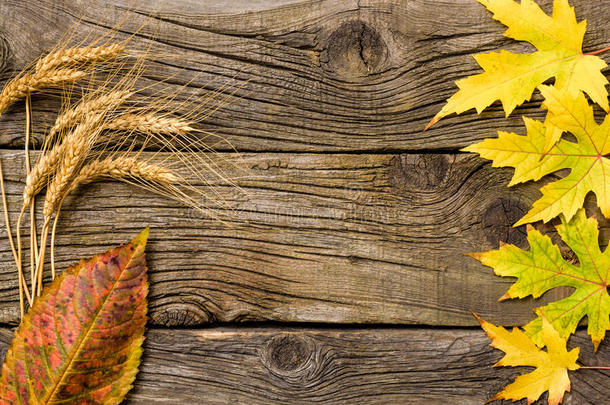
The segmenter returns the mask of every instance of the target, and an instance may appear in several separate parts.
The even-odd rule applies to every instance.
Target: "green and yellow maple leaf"
[[[512,0],[477,0],[494,14],[494,18],[508,27],[504,35],[516,40],[529,42],[537,48],[536,52],[528,54],[517,54],[505,51],[474,55],[475,60],[484,69],[483,73],[456,81],[459,91],[447,100],[447,103],[428,125],[426,129],[449,114],[460,113],[475,108],[479,114],[495,101],[500,99],[507,117],[519,105],[530,98],[537,86],[554,77],[556,87],[562,89],[571,95],[575,95],[580,91],[587,93],[592,100],[606,110],[610,110],[608,102],[608,93],[605,86],[609,82],[601,72],[607,65],[601,58],[590,54],[583,54],[582,45],[586,28],[586,20],[578,23],[573,9],[566,0],[554,0],[553,16],[548,16],[533,0],[523,0],[519,3]],[[562,133],[550,130],[547,143],[546,152]]]
[[[576,363],[579,353],[579,347],[567,352],[566,342],[546,319],[542,319],[541,337],[543,344],[547,346],[547,351],[541,350],[521,329],[515,328],[510,332],[500,326],[496,326],[479,318],[475,313],[475,316],[488,336],[492,341],[491,346],[507,353],[495,366],[530,366],[536,368],[533,372],[519,376],[489,401],[508,399],[514,401],[527,398],[529,404],[537,400],[545,391],[549,391],[548,401],[549,405],[555,405],[560,404],[566,391],[570,392],[570,382],[567,370],[576,370],[581,367]]]
[[[527,238],[531,249],[527,252],[513,245],[503,245],[497,250],[470,254],[485,265],[493,268],[496,275],[507,277],[517,277],[516,281],[501,299],[514,298],[523,298],[531,294],[535,299],[553,288],[564,286],[571,287],[575,289],[570,296],[542,307],[537,310],[552,323],[562,337],[566,338],[575,331],[578,324],[584,316],[588,316],[588,331],[596,349],[610,327],[610,297],[607,290],[610,280],[610,248],[601,253],[598,240],[599,233],[597,219],[587,217],[582,208],[569,223],[562,216],[562,224],[556,227],[562,239],[578,257],[578,265],[567,262],[562,256],[558,247],[552,243],[551,239],[529,226]],[[525,330],[539,346],[542,342],[542,318],[540,316],[525,326]]]
[[[594,118],[593,110],[581,92],[574,97],[551,86],[540,86],[540,90],[545,98],[545,104],[549,110],[547,119],[556,126],[574,135],[577,142],[561,139],[548,153],[544,153],[545,143],[545,126],[540,122],[524,117],[527,132],[525,136],[499,131],[499,137],[495,139],[487,139],[462,150],[480,154],[483,158],[493,160],[493,167],[515,167],[515,172],[509,186],[531,180],[536,181],[544,176],[563,169],[570,169],[570,174],[559,180],[541,187],[542,197],[534,203],[530,211],[514,225],[516,226],[541,220],[546,222],[562,213],[569,221],[583,204],[586,195],[591,191],[595,193],[598,205],[605,217],[610,217],[610,158],[610,114],[599,126]]]

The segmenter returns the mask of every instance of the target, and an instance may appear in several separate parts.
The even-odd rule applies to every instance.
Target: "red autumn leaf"
[[[41,296],[23,319],[7,353],[0,381],[0,404],[119,404],[129,390],[137,372],[142,350],[146,320],[148,284],[144,250],[148,234],[147,228],[130,243],[72,266],[45,288]]]

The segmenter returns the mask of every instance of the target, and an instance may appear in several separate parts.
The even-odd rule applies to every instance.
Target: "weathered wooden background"
[[[459,149],[503,129],[522,131],[520,114],[542,118],[537,96],[506,120],[499,105],[478,116],[473,113],[447,118],[425,133],[421,130],[455,88],[453,80],[479,71],[470,54],[499,49],[527,51],[530,47],[502,38],[503,29],[475,0],[208,0],[150,1],[96,0],[0,0],[0,76],[5,81],[58,41],[82,17],[76,35],[90,35],[121,20],[120,37],[139,31],[130,44],[139,49],[154,49],[148,80],[172,77],[165,85],[168,94],[193,79],[184,92],[191,96],[228,87],[235,95],[199,127],[227,139],[242,156],[220,143],[217,159],[226,176],[235,180],[240,190],[216,182],[209,191],[231,215],[224,225],[176,203],[124,185],[97,183],[77,193],[65,207],[56,249],[59,267],[126,241],[150,224],[149,265],[151,273],[150,320],[144,363],[128,403],[270,404],[349,403],[384,404],[480,404],[488,399],[522,370],[490,368],[502,355],[492,348],[469,311],[503,325],[523,324],[531,318],[536,301],[496,302],[512,281],[501,279],[463,253],[495,248],[500,240],[525,246],[524,229],[510,227],[539,195],[535,184],[505,188],[512,171],[495,169],[478,157],[459,153]],[[0,149],[14,220],[23,184],[23,106],[18,104],[0,118]],[[16,283],[9,246],[4,236],[0,244],[0,348],[4,353],[18,318]],[[574,0],[578,17],[589,20],[585,51],[606,47],[610,41],[610,0]],[[607,401],[608,373],[588,370],[575,373],[567,404],[601,404]],[[35,137],[39,142],[58,109],[59,100],[38,95],[34,100]],[[584,332],[572,342],[583,346],[582,364],[610,364],[608,344],[604,342],[595,356]],[[604,222],[601,244],[608,244],[610,226]],[[554,291],[542,299],[556,299],[567,291]],[[157,62],[154,54],[174,55]],[[550,12],[551,0],[539,1]],[[138,30],[152,11],[156,15]]]

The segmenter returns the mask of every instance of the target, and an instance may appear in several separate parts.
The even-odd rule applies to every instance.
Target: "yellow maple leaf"
[[[512,39],[529,42],[537,48],[536,52],[528,54],[517,54],[505,51],[474,55],[475,60],[484,69],[483,73],[456,81],[459,91],[447,100],[447,104],[442,109],[431,121],[426,129],[447,115],[454,113],[458,114],[473,108],[480,113],[495,101],[500,99],[507,117],[519,105],[530,98],[537,86],[554,77],[556,87],[565,91],[571,95],[575,95],[582,90],[595,102],[609,112],[608,93],[605,86],[609,82],[601,72],[607,65],[601,58],[590,54],[583,54],[582,47],[587,21],[577,22],[573,7],[569,6],[568,0],[554,0],[553,17],[545,14],[533,0],[521,0],[520,4],[512,0],[477,0],[494,14],[494,18],[508,27],[504,35]],[[562,133],[549,129],[543,152],[547,152],[560,137]]]
[[[518,377],[490,400],[506,399],[516,401],[527,397],[528,405],[537,400],[545,391],[549,391],[548,401],[549,405],[555,405],[560,404],[566,391],[570,392],[570,381],[568,375],[568,370],[576,370],[581,367],[576,363],[579,353],[579,347],[568,352],[566,346],[567,339],[561,338],[551,324],[543,317],[542,332],[542,340],[546,346],[547,352],[538,347],[534,343],[523,331],[516,327],[510,332],[502,327],[493,325],[474,314],[489,338],[492,339],[491,346],[507,353],[495,366],[528,366],[537,368],[532,372]]]
[[[541,187],[542,197],[534,203],[531,210],[514,225],[516,226],[541,220],[546,222],[562,213],[568,223],[582,206],[586,195],[591,191],[595,193],[598,206],[606,218],[610,218],[610,127],[610,114],[600,125],[595,121],[593,110],[581,92],[574,97],[552,86],[542,86],[538,87],[545,98],[545,104],[549,110],[547,121],[573,135],[578,142],[573,142],[562,138],[548,153],[544,153],[546,129],[541,122],[524,117],[527,132],[525,136],[499,131],[499,137],[495,139],[486,139],[462,150],[478,153],[484,158],[492,160],[494,167],[515,167],[515,172],[509,186],[528,181],[536,181],[549,174],[565,169],[570,169],[570,173],[561,179]]]

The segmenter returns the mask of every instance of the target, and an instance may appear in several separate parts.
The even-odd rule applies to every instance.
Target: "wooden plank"
[[[226,224],[201,216],[198,212],[134,187],[115,183],[99,183],[86,187],[65,202],[60,223],[56,260],[59,268],[129,240],[148,224],[152,228],[148,252],[151,271],[151,323],[173,326],[198,324],[215,321],[270,320],[285,322],[400,323],[440,325],[475,325],[470,309],[506,324],[523,323],[532,318],[533,301],[496,302],[512,281],[494,276],[491,270],[463,254],[497,247],[500,240],[525,246],[524,230],[510,227],[527,209],[536,193],[534,184],[506,189],[511,170],[492,169],[488,163],[472,155],[429,154],[415,155],[279,154],[256,154],[236,158],[235,154],[216,155],[221,172],[241,185],[241,190],[219,184],[206,190],[232,210]],[[9,246],[3,228],[0,246],[0,323],[17,321],[16,282]],[[18,214],[24,178],[22,152],[3,150],[2,157],[13,222]],[[602,227],[602,243],[607,243],[610,230],[606,222]],[[562,292],[554,291],[543,298],[556,300]]]
[[[85,2],[74,0],[5,0],[0,3],[0,71],[5,78],[14,73],[55,44],[80,16],[85,21],[78,27],[76,37],[95,36],[91,23],[112,26],[123,20],[121,28],[126,35],[137,30],[150,12],[157,13],[133,40],[134,47],[147,49],[152,42],[155,55],[168,54],[168,59],[153,55],[148,78],[161,79],[172,78],[162,89],[168,95],[196,76],[184,95],[200,94],[200,88],[215,89],[228,84],[240,88],[230,103],[200,125],[204,128],[226,138],[240,151],[391,151],[454,150],[495,134],[496,129],[523,130],[519,112],[542,118],[538,97],[505,121],[499,104],[479,118],[472,112],[464,116],[447,118],[424,134],[421,130],[456,88],[453,81],[479,71],[475,62],[469,55],[503,48],[518,52],[529,52],[530,46],[501,37],[504,27],[493,19],[484,7],[473,0],[370,0],[364,1],[304,0],[168,1],[93,0]],[[603,1],[573,0],[577,15],[588,22],[585,51],[603,48],[610,37],[610,10]],[[23,143],[22,114],[6,114],[0,121],[0,145],[14,145]],[[58,100],[37,100],[35,108],[36,138],[40,139],[58,107]],[[551,0],[541,0],[546,12],[551,11]]]
[[[234,403],[239,404],[420,404],[443,404],[477,405],[483,403],[520,374],[530,372],[531,368],[491,367],[502,357],[502,352],[491,348],[482,330],[376,328],[372,329],[336,329],[269,327],[239,328],[221,327],[201,330],[153,329],[147,332],[143,362],[133,390],[128,396],[127,404],[178,404],[193,403],[209,405]],[[579,370],[570,374],[572,389],[563,403],[581,405],[606,403],[609,371]],[[581,332],[569,341],[572,346],[581,346],[580,365],[610,365],[610,353],[607,342],[603,342],[597,354],[593,354],[591,343],[585,333]],[[11,338],[10,330],[0,328],[0,355],[1,359]]]

